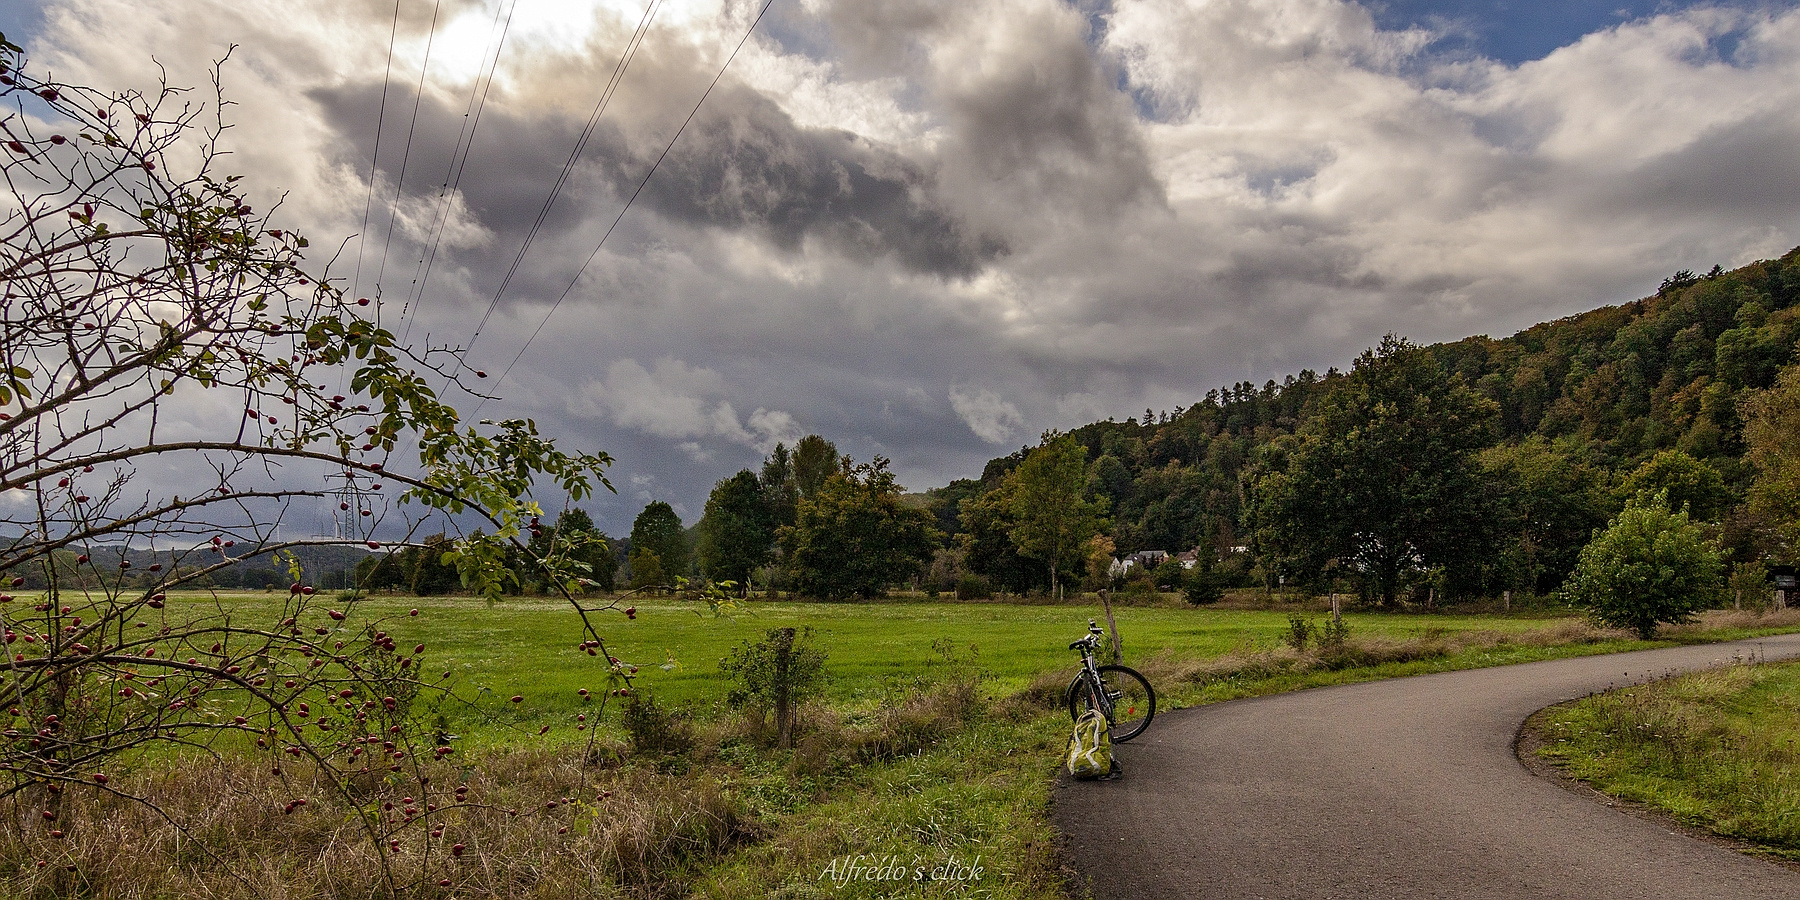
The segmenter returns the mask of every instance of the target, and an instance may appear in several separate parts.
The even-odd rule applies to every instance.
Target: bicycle
[[[1072,719],[1077,721],[1087,709],[1097,709],[1108,723],[1111,742],[1120,743],[1133,739],[1146,729],[1155,714],[1155,693],[1142,674],[1126,666],[1113,664],[1097,665],[1094,658],[1103,630],[1090,619],[1088,635],[1070,644],[1069,648],[1082,653],[1082,667],[1067,690],[1066,703]]]

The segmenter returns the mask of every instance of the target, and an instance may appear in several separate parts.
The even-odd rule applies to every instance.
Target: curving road
[[[1054,792],[1054,820],[1067,841],[1066,860],[1090,883],[1097,900],[1179,898],[1385,900],[1436,898],[1619,900],[1800,900],[1800,873],[1683,835],[1609,807],[1528,772],[1513,753],[1520,723],[1545,706],[1598,691],[1752,656],[1772,660],[1800,657],[1800,634],[1747,641],[1544,662],[1321,689],[1207,706],[1158,717],[1146,734],[1118,749],[1125,776],[1113,782],[1061,782]]]

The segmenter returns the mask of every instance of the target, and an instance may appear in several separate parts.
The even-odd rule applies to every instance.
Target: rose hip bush
[[[437,840],[437,811],[463,799],[446,785],[430,785],[426,768],[454,752],[401,709],[401,695],[438,686],[425,646],[405,646],[354,612],[355,592],[327,602],[295,563],[286,603],[245,609],[169,596],[239,562],[333,539],[283,537],[282,514],[335,500],[329,486],[353,481],[370,492],[365,521],[407,505],[483,523],[444,552],[467,587],[494,596],[508,576],[504,558],[537,523],[530,491],[542,482],[577,500],[605,486],[606,454],[563,452],[525,420],[468,428],[431,384],[472,397],[457,350],[414,351],[378,323],[379,304],[346,295],[328,273],[309,268],[306,240],[254,205],[238,177],[217,172],[226,103],[195,103],[182,88],[122,93],[46,80],[0,35],[0,287],[0,634],[0,794],[20,839],[35,846],[40,867],[62,871],[78,804],[137,797],[130,767],[140,756],[260,754],[262,771],[279,782],[303,771],[281,812],[295,816],[318,791],[336,792],[372,844]],[[573,595],[582,567],[552,549],[541,565],[579,613],[583,642],[607,659],[586,607]],[[390,892],[427,881],[424,867],[404,874],[383,862],[379,878]],[[147,566],[125,548],[155,551]]]

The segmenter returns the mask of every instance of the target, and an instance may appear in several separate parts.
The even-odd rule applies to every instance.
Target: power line
[[[647,35],[656,10],[660,8],[662,0],[652,0],[622,54],[594,109],[590,114],[576,143],[518,251],[504,275],[458,360],[456,368],[450,376],[452,380],[462,371],[464,358],[473,347],[520,266],[527,252],[549,215],[576,162],[588,143],[600,119]]]
[[[405,343],[417,308],[423,297],[447,221],[450,204],[458,189],[497,68],[517,5],[515,0],[506,15],[505,24],[501,25],[500,14],[504,4],[497,3],[494,21],[490,26],[489,42],[493,47],[491,58],[484,52],[487,70],[484,84],[480,71],[471,86],[470,97],[444,182],[440,189],[440,207],[428,251],[422,254],[408,299],[403,305],[401,314],[404,324],[401,342]],[[498,42],[493,39],[497,27]]]
[[[710,84],[627,201],[569,284],[552,304],[542,320],[512,360],[500,374],[495,383],[495,391],[519,361],[578,282],[588,266],[593,262],[606,240],[618,225],[711,93],[775,0],[766,0],[760,11]],[[474,409],[477,414],[485,400],[481,400]]]
[[[376,281],[376,294],[379,296],[395,225],[407,167],[410,157],[410,148],[415,132],[419,109],[422,104],[423,87],[427,76],[431,54],[435,40],[435,28],[441,8],[441,0],[434,4],[433,17],[427,31],[427,42],[421,68],[421,73],[415,96],[415,103],[409,125],[402,163],[396,181],[394,198],[390,205],[390,220],[384,239],[382,258]]]
[[[394,49],[396,41],[401,0],[396,0],[380,105],[378,111],[378,119],[361,229],[359,231],[359,248],[353,283],[353,294],[360,291],[360,272],[367,241],[366,237],[382,133],[384,129],[385,107],[390,81]]]

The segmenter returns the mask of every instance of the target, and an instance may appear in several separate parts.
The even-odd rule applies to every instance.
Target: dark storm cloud
[[[670,218],[711,227],[753,230],[785,250],[797,250],[808,238],[821,241],[838,254],[864,262],[890,256],[911,271],[964,278],[1006,251],[999,237],[974,233],[935,202],[936,182],[925,169],[902,156],[847,131],[800,127],[772,100],[746,88],[714,94],[659,167],[644,192],[652,207]],[[630,195],[648,163],[607,153],[601,157],[619,195]]]
[[[1653,158],[1633,171],[1627,182],[1609,181],[1605,207],[1614,212],[1666,216],[1717,215],[1738,220],[1749,216],[1778,221],[1793,217],[1800,199],[1800,157],[1795,154],[1800,138],[1795,122],[1758,120],[1738,123],[1700,136],[1679,150]]]
[[[1118,89],[1118,71],[1092,47],[1089,20],[1071,7],[1053,6],[995,13],[996,22],[954,22],[945,27],[930,79],[952,136],[942,153],[960,169],[959,189],[1001,200],[1014,215],[1043,211],[1095,225],[1111,219],[1125,209],[1138,204],[1160,205],[1166,201],[1130,97]],[[972,28],[983,37],[950,37],[950,33]]]
[[[665,217],[692,225],[755,232],[784,251],[797,251],[808,238],[820,241],[835,252],[863,262],[890,257],[914,272],[964,278],[1006,251],[996,236],[975,234],[935,203],[935,181],[922,166],[847,131],[800,127],[770,99],[743,87],[713,94],[662,162],[637,202]],[[506,105],[492,104],[484,111],[460,188],[472,213],[502,239],[466,262],[487,270],[510,261],[576,143],[583,123],[566,116],[515,116]],[[647,140],[630,141],[619,124],[602,119],[544,226],[550,234],[566,233],[590,218],[603,223],[592,230],[595,242],[621,201],[631,196],[662,150]],[[413,94],[389,87],[379,169],[390,187],[406,161],[406,196],[435,199],[447,171],[464,111],[429,95],[420,107],[416,129],[409,137]],[[344,162],[366,170],[375,150],[374,124],[381,106],[380,84],[314,90],[312,97],[345,140]],[[567,260],[555,268],[566,285]],[[540,288],[561,290],[553,277]]]
[[[1161,201],[1161,190],[1127,101],[1112,87],[1088,46],[1072,39],[1059,46],[1051,45],[977,83],[963,85],[946,97],[947,113],[957,125],[957,150],[985,177],[1004,180],[1022,190],[1047,197],[1066,196],[1101,211],[1143,200]]]
[[[465,119],[465,99],[426,94],[413,120],[415,95],[409,88],[390,86],[383,115],[381,82],[362,83],[313,90],[310,96],[341,140],[339,162],[366,177],[376,150],[375,123],[382,122],[376,193],[367,236],[374,247],[388,246],[387,226],[394,186],[404,174],[402,208],[409,202],[428,230],[435,220],[442,188],[453,179],[473,222],[493,233],[493,239],[472,247],[440,248],[440,261],[456,263],[476,273],[473,290],[490,294],[522,244],[575,145],[583,123],[564,116],[519,113],[531,107],[497,102],[484,107],[472,141],[460,132]],[[613,198],[578,166],[541,227],[547,235],[568,235],[596,212],[595,205]],[[579,261],[540,252],[534,254],[507,295],[543,296],[563,289]],[[423,234],[394,234],[407,255],[402,275],[411,277]],[[470,149],[458,180],[450,164],[459,140]],[[615,127],[603,122],[597,144],[621,145]]]

